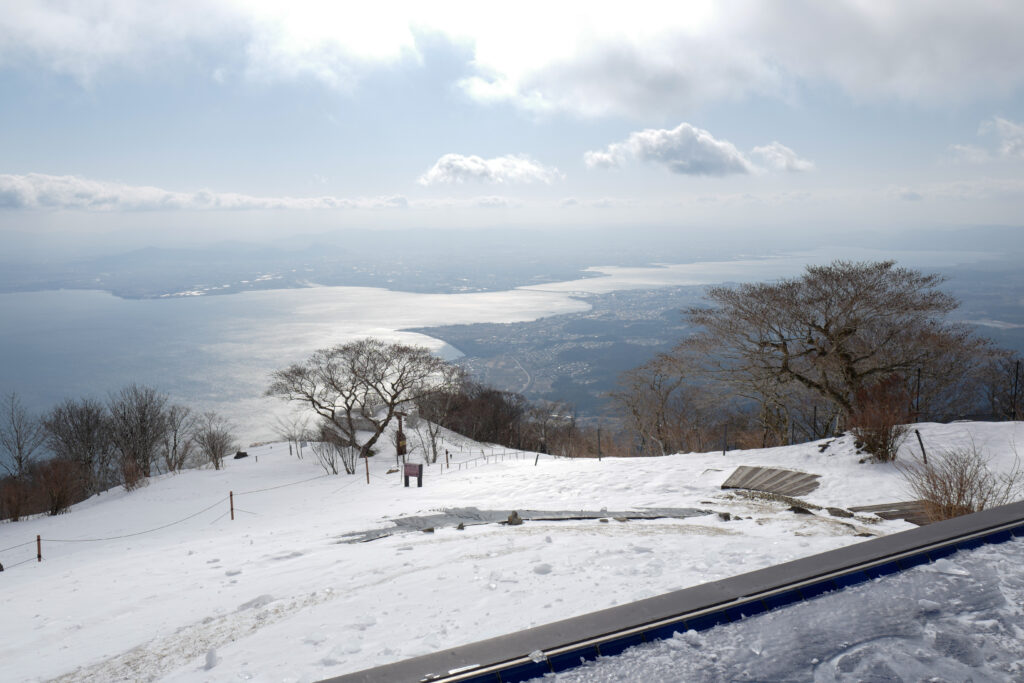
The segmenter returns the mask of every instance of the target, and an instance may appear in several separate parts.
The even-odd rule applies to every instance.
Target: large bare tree
[[[320,418],[323,424],[336,432],[344,444],[357,448],[361,457],[367,457],[397,412],[434,391],[447,364],[424,347],[384,342],[373,338],[366,338],[316,351],[306,361],[272,373],[267,395],[304,404]]]
[[[943,277],[897,266],[893,261],[862,263],[838,261],[828,265],[807,267],[803,276],[772,282],[713,287],[707,292],[714,308],[690,308],[687,313],[690,322],[702,328],[706,348],[715,353],[727,375],[745,382],[784,385],[792,382],[838,408],[846,416],[856,409],[857,396],[867,387],[896,374],[916,379],[918,370],[931,385],[950,384],[950,368],[944,360],[957,355],[958,350],[979,342],[964,329],[944,319],[958,304],[954,298],[938,289]]]

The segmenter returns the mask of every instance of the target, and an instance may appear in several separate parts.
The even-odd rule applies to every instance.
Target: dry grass
[[[932,521],[938,521],[991,508],[1018,500],[1024,495],[1024,472],[1015,451],[1014,466],[1007,472],[993,472],[986,459],[975,445],[941,451],[929,458],[927,464],[922,460],[900,468],[912,495],[924,503],[926,513]]]

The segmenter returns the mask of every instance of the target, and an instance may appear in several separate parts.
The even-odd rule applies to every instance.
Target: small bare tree
[[[197,419],[189,407],[173,404],[168,409],[166,414],[167,424],[167,430],[160,448],[160,459],[163,469],[167,472],[178,472],[187,466],[196,449],[195,435]]]
[[[311,436],[307,416],[293,413],[286,418],[282,417],[276,418],[275,431],[278,436],[289,443],[290,451],[291,449],[299,460],[303,458],[303,444],[309,441]]]
[[[442,368],[437,382],[432,385],[432,390],[416,401],[417,414],[420,419],[415,424],[414,428],[420,439],[429,462],[436,464],[439,454],[443,426],[464,396],[463,392],[468,381],[467,373],[463,368],[453,365],[447,365]]]
[[[904,380],[900,375],[894,374],[859,391],[856,398],[855,407],[849,418],[849,428],[863,449],[872,455],[875,460],[881,462],[890,462],[896,459],[899,446],[905,438],[909,428],[907,424],[910,417],[910,400],[905,388]]]
[[[113,458],[114,457],[110,423],[106,408],[100,401],[87,398],[78,400],[67,399],[53,408],[43,419],[48,436],[48,444],[55,457],[76,463],[86,497],[98,493],[114,485]]]
[[[674,452],[682,446],[682,436],[685,420],[685,409],[682,398],[684,377],[668,355],[660,355],[645,364],[622,373],[619,378],[619,388],[610,394],[613,403],[624,416],[626,428],[637,436],[642,453],[652,455],[666,455]]]
[[[71,505],[82,499],[81,491],[84,479],[81,473],[81,466],[76,462],[59,458],[53,458],[37,465],[34,478],[49,515],[53,516],[66,512]]]
[[[9,476],[19,481],[26,479],[30,468],[46,440],[46,432],[42,423],[29,415],[16,393],[12,392],[4,397],[0,404],[0,448],[4,457],[0,463]]]
[[[152,466],[166,435],[168,426],[166,408],[168,397],[152,388],[133,384],[110,396],[108,403],[112,440],[118,455],[120,472],[126,487],[132,488],[151,474]]]
[[[355,474],[355,466],[359,450],[350,445],[345,438],[338,435],[331,425],[324,423],[319,431],[310,442],[310,446],[322,468],[329,474],[339,474],[339,463],[343,468],[346,474]]]
[[[41,422],[30,416],[16,393],[12,392],[4,397],[0,405],[0,464],[9,476],[4,485],[3,502],[9,516],[15,520],[20,518],[29,495],[31,468],[46,440],[46,432]]]
[[[238,449],[230,424],[226,419],[215,412],[205,412],[199,419],[193,435],[196,444],[204,460],[209,463],[218,471],[223,467],[223,459]]]

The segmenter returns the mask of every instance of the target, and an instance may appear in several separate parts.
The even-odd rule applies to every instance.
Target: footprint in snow
[[[265,594],[259,596],[240,605],[239,606],[236,611],[240,612],[246,610],[260,608],[274,601],[276,599],[271,595]]]

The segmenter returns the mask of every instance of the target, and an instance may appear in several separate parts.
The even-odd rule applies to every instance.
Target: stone
[[[788,510],[796,514],[810,515],[814,514],[806,508],[796,505],[792,505]]]
[[[509,516],[506,523],[511,526],[521,525],[523,522],[517,511],[512,511]]]
[[[855,517],[853,513],[847,510],[841,508],[833,507],[827,507],[826,510],[830,515],[837,517],[846,518],[850,518]]]

